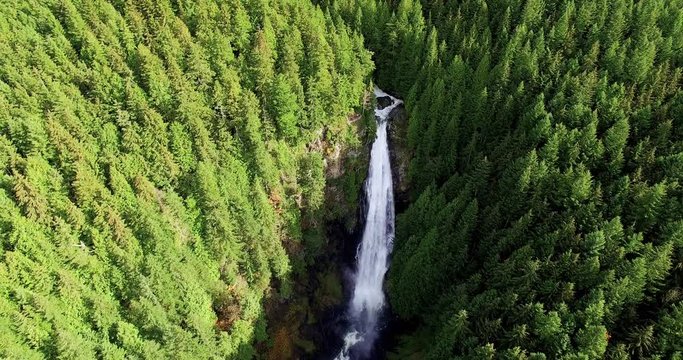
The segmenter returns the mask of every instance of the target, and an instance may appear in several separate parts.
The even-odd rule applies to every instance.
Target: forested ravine
[[[683,205],[683,1],[503,0],[427,1],[321,0],[326,9],[361,31],[377,67],[373,76],[381,87],[404,99],[409,118],[407,136],[409,206],[396,214],[396,234],[386,289],[392,311],[397,317],[417,323],[390,352],[394,359],[683,359]]]
[[[403,102],[391,96],[376,87],[374,93],[378,100],[375,114],[377,121],[376,137],[371,149],[368,177],[365,183],[365,219],[363,235],[356,254],[357,266],[354,276],[354,287],[348,311],[349,327],[344,337],[344,345],[336,359],[343,360],[354,358],[365,358],[371,355],[373,346],[380,330],[378,326],[385,302],[383,287],[384,276],[388,266],[388,257],[392,247],[394,232],[394,206],[393,181],[390,160],[387,126],[390,113]]]
[[[343,358],[457,360],[615,359],[683,360],[683,0],[25,0],[0,3],[0,359],[324,359]],[[373,97],[373,83],[405,102],[403,107],[383,93]]]

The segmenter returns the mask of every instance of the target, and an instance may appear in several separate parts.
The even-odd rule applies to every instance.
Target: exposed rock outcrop
[[[401,105],[393,110],[389,116],[389,142],[392,172],[393,174],[393,183],[397,212],[407,203],[409,186],[408,175],[408,167],[410,162],[411,156],[408,146],[407,139],[408,117],[406,109]]]
[[[381,97],[376,98],[378,110],[379,109],[383,109],[391,105],[392,105],[393,100],[389,97],[388,96],[385,96]]]

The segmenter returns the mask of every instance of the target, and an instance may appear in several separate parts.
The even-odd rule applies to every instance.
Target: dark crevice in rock
[[[408,115],[405,107],[402,105],[397,107],[390,113],[388,121],[389,143],[390,155],[393,178],[395,209],[397,215],[401,213],[407,207],[409,199],[409,191],[410,185],[408,179],[408,168],[411,157],[407,142]]]

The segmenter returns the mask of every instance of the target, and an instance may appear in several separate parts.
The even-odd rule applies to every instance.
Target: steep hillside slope
[[[263,297],[289,298],[292,273],[303,271],[324,243],[322,224],[325,179],[323,152],[342,143],[356,141],[347,118],[361,103],[372,64],[361,37],[308,3],[299,1],[153,1],[51,0],[0,3],[0,292],[0,358],[252,358],[252,343],[265,337]]]

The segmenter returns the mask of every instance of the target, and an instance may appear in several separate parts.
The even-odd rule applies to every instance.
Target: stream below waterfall
[[[367,178],[364,185],[365,197],[365,217],[363,233],[356,255],[356,265],[353,284],[353,290],[346,314],[349,326],[343,338],[344,343],[335,360],[363,359],[369,357],[380,332],[379,322],[385,305],[385,295],[383,289],[384,277],[389,266],[388,259],[393,243],[395,210],[387,126],[390,113],[403,102],[375,87],[374,94],[377,99],[388,98],[391,102],[386,106],[382,106],[379,101],[375,111],[377,123],[376,137],[372,145]]]

